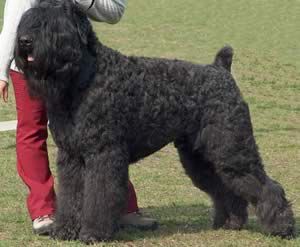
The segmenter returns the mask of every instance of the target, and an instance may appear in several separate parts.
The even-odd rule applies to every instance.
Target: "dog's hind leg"
[[[215,170],[218,175],[227,188],[231,190],[237,195],[243,198],[255,206],[258,218],[265,230],[272,235],[277,235],[283,237],[292,237],[294,234],[294,225],[295,223],[291,207],[285,196],[284,191],[280,184],[272,180],[266,175],[254,138],[248,108],[245,103],[241,103],[228,112],[224,111],[219,111],[213,116],[211,111],[207,122],[201,133],[201,143],[200,147],[204,155],[205,159],[214,164]]]
[[[57,208],[55,214],[55,222],[53,231],[51,235],[55,238],[63,240],[73,240],[77,239],[80,230],[81,224],[80,226],[81,221],[80,217],[81,213],[82,203],[83,181],[83,175],[84,177],[83,168],[84,165],[82,160],[74,155],[66,152],[59,148],[58,153],[57,161],[58,185]]]
[[[79,235],[79,239],[87,244],[104,240],[110,240],[118,229],[118,222],[126,207],[126,202],[128,190],[128,154],[120,147],[112,145],[106,145],[100,152],[94,151],[85,157],[86,166],[84,182],[84,200],[82,214],[82,227]]]
[[[213,165],[207,161],[205,161],[203,156],[199,153],[192,152],[191,146],[184,142],[177,140],[175,144],[178,150],[181,162],[187,174],[191,179],[194,185],[207,193],[211,198],[214,204],[214,212],[213,227],[216,229],[221,228],[239,230],[247,221],[248,216],[247,209],[248,203],[243,199],[235,194],[227,188],[216,173]]]

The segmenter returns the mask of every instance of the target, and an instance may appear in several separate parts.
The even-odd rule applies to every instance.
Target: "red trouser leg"
[[[138,212],[139,210],[137,202],[137,199],[134,187],[130,180],[128,182],[128,196],[127,209],[127,213],[129,213]]]
[[[42,215],[53,214],[55,207],[54,181],[49,166],[46,140],[48,135],[47,130],[47,116],[44,104],[39,100],[30,98],[27,90],[26,83],[22,74],[14,71],[10,71],[10,74],[14,88],[15,93],[17,116],[18,122],[17,127],[16,140],[17,162],[17,169],[20,176],[29,189],[29,194],[27,198],[27,207],[32,220]]]

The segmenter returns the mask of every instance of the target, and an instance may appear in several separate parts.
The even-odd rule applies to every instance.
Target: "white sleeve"
[[[119,22],[124,13],[127,1],[128,0],[74,0],[76,4],[78,4],[80,8],[84,10],[90,18],[96,21],[102,22],[106,22],[112,24]]]
[[[0,79],[8,82],[8,77],[10,65],[13,59],[14,46],[15,46],[16,33],[18,25],[23,13],[32,6],[34,0],[6,0],[4,9],[3,24],[2,30],[0,36]]]

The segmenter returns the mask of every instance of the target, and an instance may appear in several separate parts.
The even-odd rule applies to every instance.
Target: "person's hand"
[[[4,102],[7,103],[8,99],[8,83],[6,81],[0,80],[0,94],[2,97]]]

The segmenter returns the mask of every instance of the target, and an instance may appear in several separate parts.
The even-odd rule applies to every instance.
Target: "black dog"
[[[58,201],[54,236],[60,239],[79,239],[87,243],[102,240],[111,239],[118,226],[118,221],[126,203],[128,172],[128,165],[159,150],[170,142],[174,142],[184,168],[196,186],[210,195],[215,206],[214,228],[240,229],[247,220],[247,206],[249,202],[255,206],[258,218],[266,231],[271,234],[286,237],[293,236],[295,223],[290,205],[281,186],[266,175],[254,138],[248,106],[243,99],[234,79],[230,73],[233,51],[229,46],[218,51],[213,65],[199,65],[177,60],[125,56],[105,46],[98,41],[86,16],[70,1],[52,1],[52,3],[43,3],[25,13],[18,28],[15,54],[18,67],[24,71],[32,95],[40,97],[47,103],[52,135],[59,149],[58,156]]]

